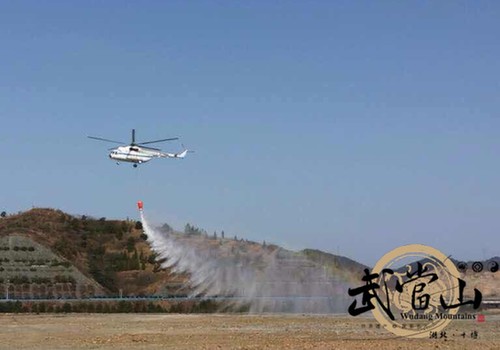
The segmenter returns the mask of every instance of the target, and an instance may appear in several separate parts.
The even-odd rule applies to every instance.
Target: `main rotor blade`
[[[140,145],[142,145],[156,143],[170,141],[177,140],[180,138],[176,137],[174,138],[162,139],[160,140],[150,141],[138,143]]]
[[[90,136],[88,136],[88,138],[97,140],[101,141],[114,143],[119,144],[125,144],[122,142],[116,141],[102,138]]]

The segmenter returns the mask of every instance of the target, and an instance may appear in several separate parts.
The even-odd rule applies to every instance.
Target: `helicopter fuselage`
[[[113,159],[117,161],[129,162],[139,164],[147,162],[153,158],[161,157],[162,153],[155,150],[149,149],[144,147],[132,146],[122,146],[114,149],[109,153],[109,158]]]

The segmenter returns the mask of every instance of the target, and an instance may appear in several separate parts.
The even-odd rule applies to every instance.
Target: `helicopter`
[[[127,145],[123,142],[92,136],[88,136],[88,138],[100,141],[119,144],[123,145],[114,148],[110,148],[109,158],[117,161],[118,165],[121,161],[133,163],[133,167],[136,168],[140,164],[147,162],[154,158],[184,158],[189,151],[186,149],[179,153],[166,153],[157,148],[147,147],[146,145],[163,142],[178,140],[178,137],[136,143],[135,138],[135,129],[132,129],[132,136],[131,143]]]

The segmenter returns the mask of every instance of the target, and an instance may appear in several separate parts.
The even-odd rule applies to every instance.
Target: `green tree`
[[[22,303],[20,301],[16,301],[13,305],[13,312],[18,313],[22,311]]]
[[[120,231],[117,231],[115,235],[117,236],[115,237],[119,240],[122,240],[123,236],[123,231],[119,230]]]
[[[97,303],[95,310],[96,313],[103,313],[103,307],[102,303],[98,302],[100,303]]]
[[[168,233],[171,232],[173,232],[173,228],[167,223],[165,223],[161,226],[161,230]]]
[[[155,307],[153,303],[151,302],[150,301],[147,305],[146,312],[151,313],[155,312]]]
[[[137,249],[134,248],[134,254],[132,258],[132,262],[130,268],[132,270],[139,270],[140,268],[140,262],[138,254]]]
[[[62,307],[62,312],[66,313],[70,313],[72,311],[72,307],[70,303],[64,303]]]
[[[131,303],[126,301],[123,301],[123,300],[118,303],[118,312],[121,313],[129,313],[133,311],[133,308]]]
[[[105,313],[109,313],[111,312],[110,305],[107,303],[106,302],[103,306],[102,312]]]
[[[89,302],[88,307],[87,309],[89,313],[94,313],[95,311],[95,307],[94,303],[90,303]]]
[[[202,235],[203,231],[203,230],[200,229],[188,223],[188,224],[185,225],[184,233],[188,235]]]
[[[38,307],[38,312],[42,313],[46,312],[46,304],[44,303],[40,303]]]
[[[127,251],[130,252],[134,251],[135,245],[135,238],[133,237],[129,237],[127,241]]]

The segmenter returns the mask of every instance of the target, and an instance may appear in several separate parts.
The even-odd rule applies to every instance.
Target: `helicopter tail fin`
[[[175,158],[183,158],[187,155],[188,151],[186,148],[185,150],[175,155]]]
[[[184,149],[182,152],[178,153],[163,153],[162,152],[161,157],[172,158],[185,158],[187,154],[192,152],[194,151],[189,151],[188,149]]]

